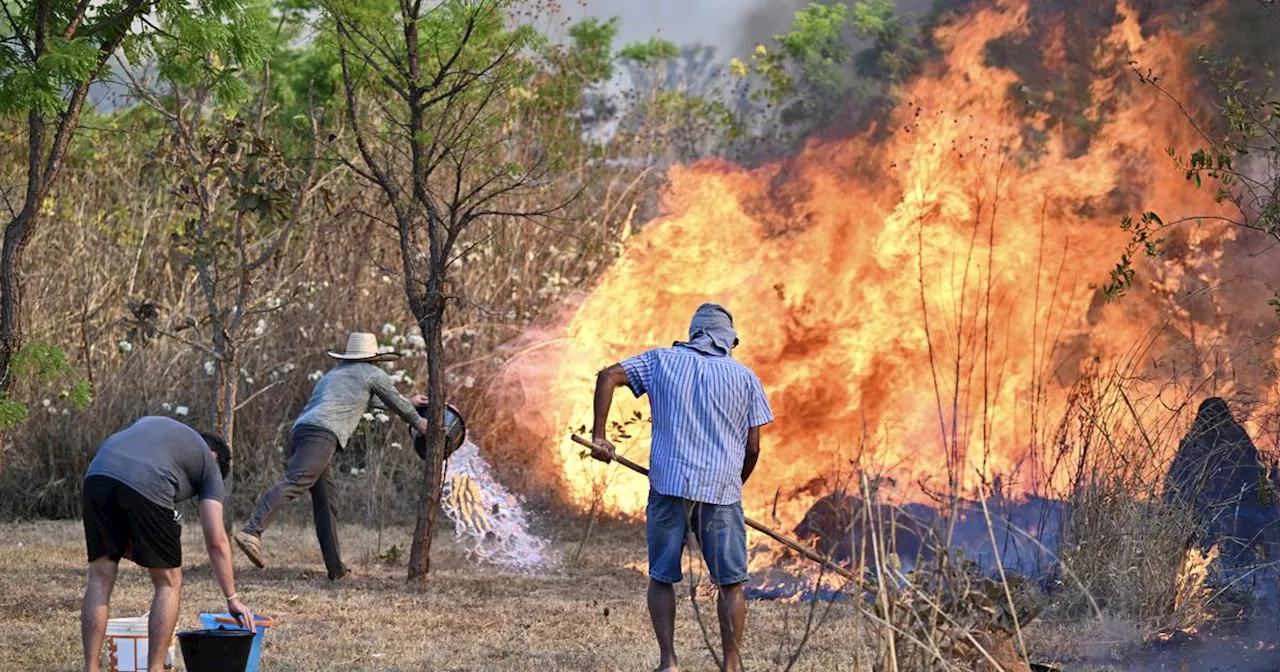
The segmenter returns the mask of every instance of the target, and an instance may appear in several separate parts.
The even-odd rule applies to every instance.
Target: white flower
[[[266,323],[264,319],[259,319],[253,330],[254,336],[261,336],[265,333],[266,327]]]
[[[397,450],[402,448],[402,445],[398,442],[392,442],[391,444],[390,442],[390,447]]]
[[[51,400],[47,398],[42,400],[42,406],[46,407],[46,408],[50,406],[52,402],[51,401]]]
[[[64,415],[69,415],[69,409],[65,408],[64,408],[62,409],[61,410],[61,414]]]
[[[472,376],[468,376],[463,379],[462,386],[465,388],[472,388],[475,383],[475,378]]]
[[[416,334],[412,334],[407,338],[407,342],[411,345],[418,348],[425,348],[426,344],[424,339],[422,335]]]
[[[274,296],[272,296],[267,298],[266,305],[268,309],[276,309],[282,305],[282,300]]]
[[[167,402],[163,402],[160,407],[165,411],[167,412],[173,409],[171,404]]]
[[[177,406],[174,410],[175,415],[184,416],[188,415],[189,409],[185,406]]]
[[[374,416],[376,420],[380,423],[385,423],[390,420],[389,416],[384,413],[380,412]]]
[[[356,467],[351,467],[349,472],[353,475],[358,475],[360,474],[360,470]]]
[[[391,345],[400,345],[405,342],[405,338],[403,336],[396,334],[391,340]]]
[[[381,328],[382,335],[390,335],[396,333],[396,328],[393,324],[389,323],[385,323]]]
[[[321,379],[324,375],[322,371],[318,370],[314,370],[308,375],[308,379],[313,382]]]
[[[213,361],[205,361],[203,366],[205,373],[209,376],[213,376],[215,372],[215,365]]]
[[[383,275],[381,279],[384,283],[388,283],[388,284],[392,282],[392,278],[391,277],[387,275]]]
[[[121,354],[125,354],[129,353],[133,349],[133,345],[127,341],[123,340],[119,342],[118,347]]]
[[[374,417],[372,413],[371,413],[365,412],[367,413],[362,414],[362,418],[366,421],[373,421]]]

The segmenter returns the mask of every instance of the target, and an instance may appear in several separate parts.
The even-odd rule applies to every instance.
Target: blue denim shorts
[[[650,489],[646,512],[646,532],[650,577],[662,583],[675,584],[682,580],[682,556],[689,527],[693,527],[711,577],[716,585],[727,586],[744,582],[748,579],[744,514],[740,502],[729,505],[708,504],[660,494]]]

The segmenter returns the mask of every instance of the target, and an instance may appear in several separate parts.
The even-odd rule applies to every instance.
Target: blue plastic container
[[[262,646],[266,629],[274,625],[274,621],[269,617],[255,614],[254,620],[255,632],[251,649],[245,672],[260,672]],[[234,616],[224,613],[200,613],[199,618],[202,628],[209,629],[239,627],[239,623]]]

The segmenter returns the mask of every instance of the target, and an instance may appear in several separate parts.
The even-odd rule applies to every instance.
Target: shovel
[[[854,583],[861,583],[860,578],[852,572],[837,563],[829,557],[815,551],[796,540],[790,538],[746,516],[745,521],[746,525],[779,543],[795,551],[804,557],[823,566],[828,570]],[[631,470],[647,477],[648,469],[635,463],[620,455],[615,454],[614,461]],[[571,436],[573,441],[588,448],[593,447],[591,441],[575,434]]]

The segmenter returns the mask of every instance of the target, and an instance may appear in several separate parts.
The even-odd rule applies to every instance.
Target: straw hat
[[[362,361],[371,360],[391,355],[391,353],[379,354],[376,337],[372,333],[354,332],[349,335],[345,353],[339,353],[331,351],[327,353],[332,358],[345,361]]]

